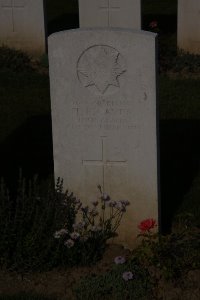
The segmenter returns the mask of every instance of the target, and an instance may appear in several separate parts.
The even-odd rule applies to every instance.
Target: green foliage
[[[21,51],[9,48],[5,46],[1,47],[0,48],[0,68],[2,72],[2,69],[6,69],[11,70],[16,73],[21,73],[26,71],[30,71],[32,69],[30,61],[30,57],[26,54]]]
[[[188,271],[200,268],[200,255],[199,251],[200,243],[200,234],[199,230],[194,228],[195,227],[190,227],[190,219],[187,215],[187,220],[185,216],[176,228],[177,230],[168,235],[160,235],[156,233],[147,232],[140,234],[143,239],[140,245],[137,249],[133,251],[133,256],[137,257],[144,268],[151,269],[152,272],[151,275],[158,280],[163,277],[166,280],[175,280],[178,278],[183,277]]]
[[[200,72],[200,55],[196,55],[179,51],[178,53],[175,46],[174,48],[172,43],[170,47],[166,45],[166,41],[164,42],[161,38],[160,43],[159,54],[159,70],[162,72],[170,71],[175,73],[179,73],[179,75],[186,76],[191,76],[192,72],[194,77],[195,73],[197,76]],[[170,41],[168,39],[167,43],[169,44]]]
[[[49,297],[42,295],[30,293],[18,293],[20,294],[12,295],[0,295],[0,300],[56,300],[55,298]]]
[[[196,55],[183,52],[180,51],[176,57],[175,56],[173,62],[172,60],[173,70],[176,72],[185,71],[183,72],[196,73],[200,73],[200,55]]]
[[[200,79],[184,78],[176,78],[174,79],[167,76],[161,75],[159,79],[159,105],[160,119],[183,119],[187,120],[191,119],[191,120],[200,118],[200,96],[199,98],[200,92]]]
[[[63,228],[55,232],[55,237],[64,243],[67,249],[67,255],[74,264],[85,264],[90,265],[102,257],[106,247],[107,240],[117,235],[116,231],[120,224],[123,215],[126,210],[126,206],[129,205],[129,201],[122,200],[117,202],[112,200],[107,194],[103,193],[100,186],[98,186],[100,193],[100,199],[91,202],[91,207],[83,207],[83,205],[79,199],[74,199],[74,203],[70,203],[70,207],[68,207],[68,201],[66,202],[64,198],[62,203],[66,206],[68,215],[66,217],[66,221]]]
[[[141,265],[139,263],[136,259],[133,259],[128,262],[122,265],[118,265],[114,266],[112,270],[103,275],[97,276],[94,273],[86,278],[80,280],[80,282],[75,286],[74,291],[77,300],[86,300],[93,299],[97,300],[104,299],[112,299],[119,300],[124,299],[147,300],[151,299],[152,283],[148,270]],[[122,274],[127,271],[132,271],[133,275],[133,279],[128,281],[124,281]]]
[[[95,223],[96,211],[95,212],[96,202],[91,212],[82,206],[82,214],[84,225],[80,230],[74,228],[81,224],[77,222],[77,214],[79,210],[77,206],[81,209],[80,201],[74,197],[73,193],[63,192],[63,181],[58,178],[55,189],[51,182],[46,191],[40,189],[39,183],[36,176],[32,181],[27,182],[20,172],[17,195],[11,197],[2,179],[0,189],[0,233],[1,237],[0,244],[0,266],[10,269],[14,269],[20,271],[49,269],[58,266],[64,266],[87,265],[94,263],[101,258],[105,250],[107,239],[116,235],[115,231],[119,225],[123,213],[127,204],[118,203],[119,208],[110,207],[110,213],[113,212],[110,216],[110,218],[106,218],[104,213],[105,209],[105,200],[102,199],[103,213],[100,218],[99,226]],[[63,229],[55,231],[62,226],[64,226],[64,230],[69,233],[67,236],[62,234]],[[112,228],[112,222],[116,217],[116,221]],[[70,248],[68,241],[75,246]],[[72,236],[78,234],[78,238]]]
[[[27,182],[20,173],[17,195],[11,196],[5,186],[4,182],[1,180],[0,197],[0,233],[1,237],[0,244],[0,266],[21,271],[32,270],[38,270],[51,268],[58,265],[67,265],[69,262],[66,256],[66,249],[62,243],[57,243],[53,235],[57,227],[62,225],[67,215],[69,228],[74,222],[73,210],[68,209],[73,203],[74,199],[73,195],[67,192],[63,195],[61,191],[61,183],[58,182],[55,190],[51,182],[46,191],[40,191],[39,183],[36,177],[31,181]],[[69,202],[68,207],[62,206],[63,196],[65,201]]]
[[[180,207],[179,208],[179,218],[180,220],[180,216],[190,218],[190,222],[192,222],[193,226],[196,226],[200,228],[200,203],[199,199],[200,193],[200,172],[195,178],[189,191],[184,197],[183,201]],[[189,216],[185,216],[185,212],[188,212],[186,213],[190,215]]]
[[[140,226],[141,234],[138,235],[138,238],[142,238],[140,245],[132,251],[131,258],[125,263],[120,262],[115,265],[106,273],[98,276],[94,274],[82,279],[74,288],[74,292],[78,300],[87,299],[144,299],[157,299],[160,282],[176,282],[181,278],[185,278],[188,272],[200,268],[200,255],[199,251],[200,243],[200,234],[199,229],[194,227],[191,219],[191,215],[177,216],[176,227],[174,231],[170,234],[165,236],[153,232],[154,225],[147,220],[143,221],[143,226]],[[125,281],[123,276],[126,271],[133,273],[133,278]],[[152,225],[149,229],[147,225]]]
[[[45,68],[48,68],[49,66],[48,56],[46,53],[44,54],[40,57],[40,65]]]

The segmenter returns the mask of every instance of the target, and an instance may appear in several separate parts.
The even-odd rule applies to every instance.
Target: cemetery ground
[[[72,288],[77,287],[77,299],[156,299],[199,299],[200,292],[199,287],[200,270],[199,265],[199,248],[200,206],[199,202],[200,192],[200,87],[200,57],[190,55],[177,55],[174,11],[174,7],[168,6],[165,17],[159,14],[163,9],[160,1],[155,1],[156,13],[152,14],[151,1],[146,1],[146,16],[143,21],[143,26],[148,30],[150,21],[157,20],[157,25],[155,29],[159,32],[158,93],[159,131],[160,154],[161,212],[162,230],[169,239],[158,248],[154,249],[156,255],[152,256],[150,251],[147,255],[143,265],[133,260],[131,264],[115,265],[114,258],[119,255],[124,255],[127,259],[133,257],[130,252],[114,245],[106,249],[103,259],[90,266],[70,266],[66,267],[62,265],[52,268],[44,264],[49,260],[53,265],[55,257],[53,252],[50,257],[48,237],[52,235],[52,209],[50,201],[45,208],[46,214],[42,216],[49,222],[37,223],[40,218],[35,220],[35,227],[29,229],[31,233],[30,238],[38,241],[37,247],[31,251],[30,245],[23,245],[25,253],[24,262],[20,255],[22,245],[13,233],[7,241],[4,230],[7,216],[0,218],[0,229],[1,235],[0,248],[1,254],[0,289],[0,299],[11,300],[27,299],[34,300],[56,299],[55,300],[73,299],[74,295]],[[20,166],[27,180],[37,173],[40,179],[40,189],[44,194],[53,172],[53,164],[48,66],[47,56],[43,56],[39,61],[28,58],[25,54],[5,48],[0,48],[0,118],[1,122],[0,131],[0,176],[3,176],[13,198],[17,189]],[[49,31],[64,29],[64,17],[60,19],[51,17]],[[30,213],[30,207],[39,207],[30,196],[20,211],[21,218],[26,215],[26,208]],[[136,275],[134,279],[124,283],[121,274],[130,267]],[[5,269],[5,264],[9,265],[9,255],[13,257],[12,265]],[[23,234],[22,228],[27,225],[22,222],[18,234]],[[2,201],[0,201],[2,215],[5,208]],[[80,283],[81,278],[86,280],[78,287],[75,283]],[[179,235],[184,228],[183,240]],[[49,11],[54,15],[54,10],[49,6]],[[92,274],[90,281],[85,277]],[[1,200],[4,195],[1,188]],[[114,286],[113,295],[110,286]],[[35,229],[39,227],[41,234]],[[74,15],[74,5],[71,9]],[[158,256],[160,260],[158,265]]]

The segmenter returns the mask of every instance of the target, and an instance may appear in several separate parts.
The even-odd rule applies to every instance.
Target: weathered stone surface
[[[136,29],[141,29],[141,0],[79,0],[79,13],[80,27],[114,27]]]
[[[140,221],[146,218],[158,218],[157,172],[156,104],[155,34],[143,31],[98,29],[99,30],[88,30],[80,29],[57,33],[49,36],[49,54],[53,137],[55,176],[64,178],[65,187],[74,192],[85,204],[99,196],[97,185],[100,184],[105,192],[111,195],[113,200],[128,199],[131,203],[121,224],[117,242],[131,248],[135,242],[135,238],[138,232],[137,225]]]
[[[178,24],[177,29],[178,43],[178,47],[186,52],[188,52],[192,54],[200,54],[200,1],[198,0],[178,0]]]
[[[44,15],[43,0],[0,0],[0,44],[15,48],[20,49],[32,54],[43,54],[45,51],[45,34]]]

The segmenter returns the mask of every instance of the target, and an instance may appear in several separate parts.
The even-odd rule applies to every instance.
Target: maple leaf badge
[[[94,86],[100,94],[104,94],[108,90],[110,86],[120,87],[119,78],[126,70],[121,54],[114,48],[109,46],[103,45],[96,45],[98,46],[93,46],[84,51],[80,57],[78,63],[77,67],[78,77],[83,86],[86,87]]]

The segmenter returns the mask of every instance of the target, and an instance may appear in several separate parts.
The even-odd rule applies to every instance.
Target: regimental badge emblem
[[[104,45],[95,45],[85,50],[80,56],[78,60],[77,67],[77,72],[78,78],[81,84],[85,87],[90,89],[93,93],[102,95],[109,94],[116,92],[120,89],[120,78],[126,71],[125,62],[123,56],[114,48],[110,46]]]

